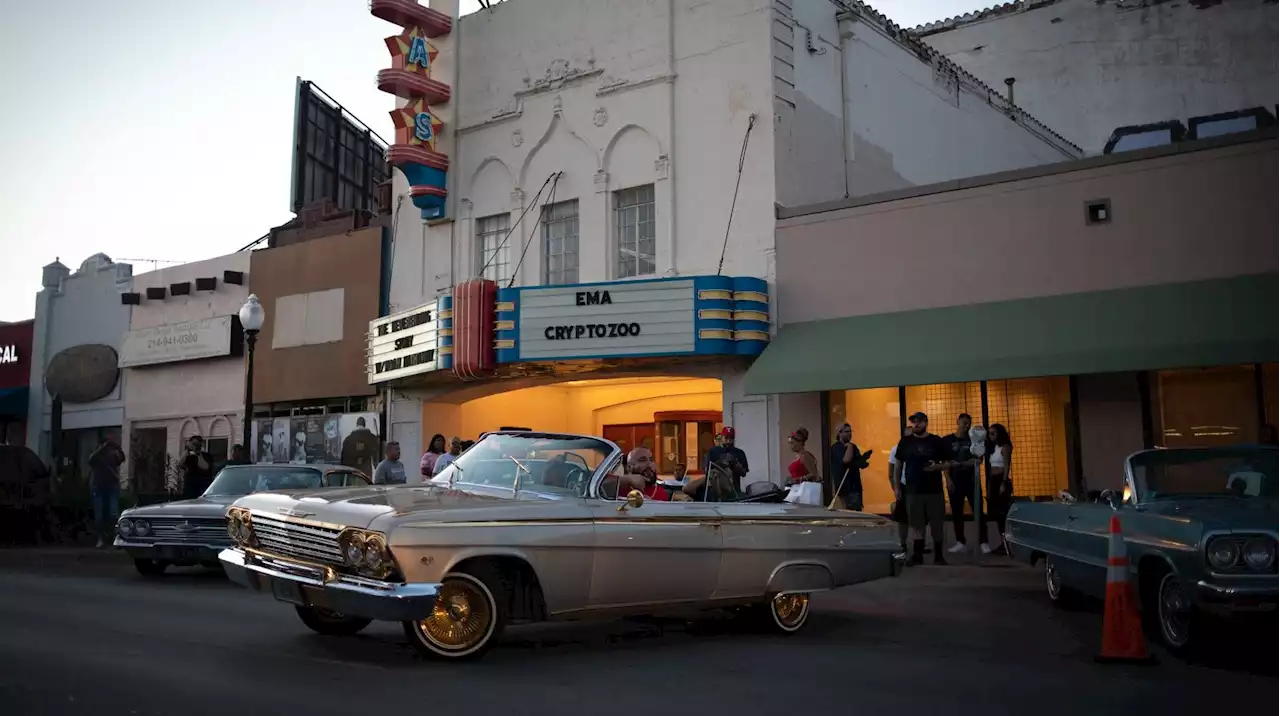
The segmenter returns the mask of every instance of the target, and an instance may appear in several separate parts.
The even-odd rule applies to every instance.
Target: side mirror
[[[629,509],[633,509],[638,508],[644,504],[644,494],[637,490],[631,490],[627,496],[625,504],[618,507],[618,512],[625,512]]]
[[[1103,491],[1100,495],[1100,500],[1105,502],[1114,510],[1118,510],[1120,505],[1122,504],[1122,499],[1120,494],[1113,490],[1108,489]]]

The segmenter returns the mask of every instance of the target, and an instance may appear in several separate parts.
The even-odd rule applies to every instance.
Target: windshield
[[[1183,449],[1147,451],[1134,456],[1131,460],[1133,474],[1145,500],[1179,497],[1221,497],[1274,499],[1277,494],[1277,449],[1258,448]]]
[[[203,496],[238,496],[260,491],[288,489],[292,490],[315,489],[322,487],[322,476],[320,470],[298,466],[244,465],[242,466],[229,466],[220,471]]]
[[[519,434],[489,433],[432,479],[434,484],[477,485],[515,490],[527,491],[560,496],[585,496],[592,475],[614,450],[610,444],[596,438],[564,436],[528,432]]]

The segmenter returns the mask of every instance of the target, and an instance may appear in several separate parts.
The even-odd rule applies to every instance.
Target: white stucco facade
[[[137,365],[124,368],[125,379],[124,403],[126,420],[122,445],[130,446],[133,431],[140,429],[162,429],[166,431],[165,450],[171,456],[180,456],[184,441],[193,435],[226,440],[229,446],[240,441],[244,396],[245,363],[242,355],[231,356],[221,350],[222,342],[241,340],[238,332],[233,331],[229,317],[236,315],[248,296],[249,252],[243,252],[185,264],[134,276],[131,291],[142,295],[141,303],[133,308],[129,329],[135,337],[122,353],[127,361],[137,361]],[[155,355],[138,355],[147,350],[146,343],[169,333],[152,335],[150,330],[174,326],[176,333],[189,341],[183,349],[188,355],[202,343],[211,343],[222,356],[193,359],[163,359]],[[216,278],[214,290],[198,290],[195,281],[200,278]],[[240,272],[244,281],[238,285],[224,282],[224,271]],[[169,290],[172,284],[190,284],[190,294],[173,296]],[[158,300],[146,298],[147,288],[166,288],[166,297]],[[200,325],[206,319],[214,319],[215,326]]]
[[[1277,100],[1277,12],[1275,2],[1229,1],[1216,4],[1188,2],[1118,2],[1114,0],[1038,0],[1000,5],[992,9],[915,28],[912,33],[989,84],[1002,88],[1005,78],[1015,78],[1015,101],[1091,152],[1100,153],[1111,132],[1118,127],[1187,118],[1262,106],[1274,113]]]
[[[487,277],[528,287],[553,282],[538,220],[541,204],[577,200],[577,272],[569,284],[630,279],[619,268],[619,191],[653,187],[653,272],[633,278],[716,275],[757,277],[773,283],[775,206],[806,204],[1068,159],[1080,153],[1073,146],[949,69],[892,35],[883,17],[861,4],[831,0],[545,0],[501,3],[456,20],[450,37],[433,41],[440,50],[431,75],[453,87],[440,144],[449,154],[447,220],[425,223],[410,202],[404,174],[395,171],[395,223],[390,313],[425,305],[463,281],[483,275],[482,235],[496,216],[511,227],[504,270],[487,272]],[[776,398],[744,395],[738,363],[722,369],[724,416],[743,436],[771,436],[768,461],[781,466],[781,426]],[[390,432],[410,456],[419,450],[422,394],[394,392]],[[431,2],[433,8],[452,13],[453,2]]]
[[[33,333],[27,433],[27,445],[37,450],[42,459],[49,460],[51,453],[49,435],[53,400],[45,386],[46,370],[51,359],[66,349],[84,345],[104,345],[118,351],[130,319],[130,307],[121,303],[120,294],[129,291],[133,266],[114,262],[104,254],[96,254],[86,259],[74,273],[57,261],[44,268],[42,290],[37,294]],[[63,431],[102,428],[118,430],[124,423],[124,377],[120,376],[110,393],[87,404],[63,401],[61,423]],[[74,459],[74,455],[63,454],[63,459]]]

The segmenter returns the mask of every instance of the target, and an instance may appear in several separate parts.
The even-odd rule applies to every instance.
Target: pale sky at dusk
[[[385,138],[390,139],[392,99],[375,88],[373,76],[389,62],[382,39],[396,28],[369,15],[367,0],[225,0],[175,3],[163,0],[63,0],[54,4],[0,0],[0,90],[5,109],[0,114],[0,202],[5,220],[0,267],[0,322],[31,318],[42,266],[58,258],[74,270],[91,254],[102,251],[117,261],[133,259],[135,275],[158,267],[138,259],[184,262],[231,253],[291,218],[289,192],[295,77],[311,80]],[[907,28],[995,4],[993,0],[879,0],[870,4]],[[477,0],[461,0],[464,15],[480,8]]]

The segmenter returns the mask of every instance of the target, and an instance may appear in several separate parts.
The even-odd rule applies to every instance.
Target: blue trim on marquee
[[[520,288],[499,288],[496,294],[496,304],[512,303],[512,310],[506,311],[496,311],[495,321],[511,321],[512,329],[495,330],[495,341],[511,341],[511,348],[497,348],[495,359],[497,363],[510,363],[519,361],[518,337],[519,333],[520,297]]]
[[[406,163],[396,166],[405,176],[410,186],[430,186],[442,189],[447,189],[447,172],[434,167],[416,163]],[[423,195],[412,198],[413,204],[420,209],[424,220],[432,220],[444,218],[445,212],[446,196]]]
[[[735,295],[734,312],[760,312],[769,318],[769,303],[756,300],[750,294],[762,294],[767,300],[768,294],[768,281],[754,277],[734,277],[733,288]],[[769,340],[742,337],[740,332],[753,331],[763,331],[767,337],[769,333],[769,322],[746,319],[738,321],[735,317],[734,325],[735,337],[735,352],[739,355],[755,356],[763,352]],[[738,294],[747,294],[751,298],[737,299]]]
[[[453,325],[452,313],[453,299],[451,295],[439,297],[437,305],[437,327],[438,331],[437,356],[437,369],[453,369],[453,355],[451,350],[447,352],[440,350],[447,347],[451,349],[453,345],[452,329]],[[447,328],[448,335],[444,334]]]

